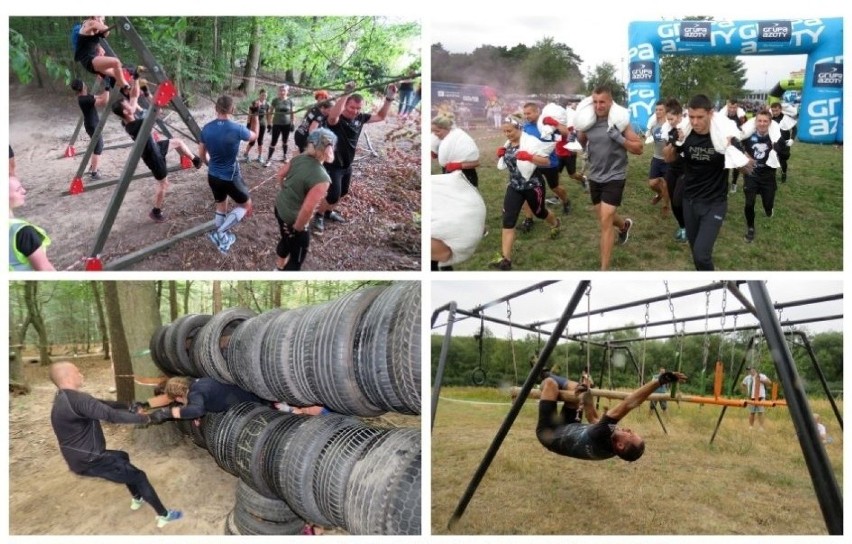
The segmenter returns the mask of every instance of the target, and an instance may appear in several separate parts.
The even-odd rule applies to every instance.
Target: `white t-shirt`
[[[743,379],[742,383],[746,388],[747,394],[749,398],[753,397],[753,390],[754,386],[753,381],[753,375],[749,374]],[[766,392],[764,384],[764,381],[768,381],[768,377],[764,374],[760,373],[759,376],[760,383],[759,388],[759,398],[766,399]]]

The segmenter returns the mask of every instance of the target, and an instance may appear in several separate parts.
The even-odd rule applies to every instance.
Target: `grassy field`
[[[708,444],[721,407],[669,403],[668,413],[663,416],[668,432],[667,436],[645,405],[626,417],[623,425],[641,434],[646,440],[646,454],[634,464],[615,459],[594,462],[577,460],[550,453],[537,442],[534,431],[537,414],[535,400],[527,402],[458,524],[450,532],[446,524],[509,408],[508,396],[495,390],[471,388],[443,388],[432,437],[432,534],[586,534],[590,535],[613,534],[741,535],[828,534],[787,408],[768,409],[765,431],[749,430],[746,409],[729,409],[712,446]],[[820,414],[833,442],[825,446],[842,490],[842,433],[826,401],[814,401],[813,410]]]
[[[771,219],[764,217],[760,201],[756,207],[756,239],[751,245],[742,241],[746,229],[743,210],[742,175],[737,193],[730,195],[728,213],[714,251],[714,262],[718,270],[842,270],[843,180],[842,148],[797,143],[793,147],[787,183],[779,184],[774,215]],[[613,249],[612,270],[694,270],[688,245],[672,240],[677,226],[673,216],[662,217],[658,206],[651,206],[652,192],[647,187],[648,170],[652,155],[652,146],[646,144],[643,156],[630,156],[627,185],[619,213],[635,221],[628,244]],[[599,231],[588,194],[563,171],[559,183],[566,187],[573,206],[571,215],[564,219],[562,234],[557,240],[549,240],[549,229],[538,219],[532,232],[518,235],[514,247],[513,270],[599,270]],[[488,210],[486,223],[489,233],[481,242],[475,254],[466,262],[456,266],[455,270],[485,270],[500,254],[501,212],[507,174],[496,169],[495,151],[506,139],[495,129],[477,129],[469,131],[480,147],[482,165],[479,169],[479,186]],[[432,160],[432,173],[440,173],[440,166]],[[562,218],[559,206],[550,208]]]

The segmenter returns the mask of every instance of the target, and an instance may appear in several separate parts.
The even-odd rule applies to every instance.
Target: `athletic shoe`
[[[255,161],[263,165],[266,161],[259,155]]]
[[[730,189],[730,193],[736,193],[737,191],[737,185],[736,183],[732,183]]]
[[[168,523],[182,519],[183,515],[181,511],[175,510],[168,510],[167,514],[163,516],[157,516],[156,519],[157,527],[161,528],[165,527]]]
[[[264,167],[269,167],[271,162],[271,159],[267,159],[266,161],[262,163]]]
[[[534,221],[530,218],[526,218],[523,222],[519,228],[519,230],[523,233],[529,233],[532,229],[534,225]]]
[[[145,502],[143,498],[139,497],[140,498],[132,498],[131,502],[130,509],[134,511],[139,510]]]
[[[770,210],[766,215],[768,218],[772,218],[774,215],[774,208]]]
[[[748,229],[744,237],[745,242],[748,243],[752,243],[754,239],[755,235],[755,229],[753,228],[748,228]]]
[[[651,203],[653,205],[655,205],[659,203],[662,199],[662,195],[661,194],[657,194],[652,198]]]
[[[320,215],[315,215],[314,219],[311,222],[311,226],[312,230],[318,234],[324,233],[324,217]]]
[[[327,218],[332,221],[340,223],[347,223],[347,221],[342,215],[335,211],[331,211],[328,215]]]
[[[489,264],[489,268],[497,269],[503,271],[508,271],[512,269],[512,264],[511,260],[507,259],[501,255],[500,258],[490,263]]]
[[[102,176],[97,172],[90,172],[90,179],[93,181],[97,181],[102,179]]]
[[[202,159],[198,156],[193,156],[192,161],[192,163],[196,169],[200,169],[201,168],[203,164]]]
[[[683,242],[687,242],[688,240],[686,233],[685,228],[679,228],[676,232],[674,237],[675,241],[683,243]]]
[[[553,205],[558,205],[561,201],[556,197],[549,197],[551,198],[547,198],[545,202],[548,204]]]
[[[167,220],[165,215],[161,212],[158,214],[154,214],[156,213],[152,210],[151,210],[148,215],[150,219],[157,223],[162,223],[166,221]]]
[[[561,230],[561,222],[557,217],[557,222],[556,226],[550,228],[550,237],[551,239],[555,239],[558,237]]]
[[[562,206],[563,211],[563,215],[568,215],[570,214],[572,209],[571,203],[572,202],[568,201]]]
[[[225,232],[220,234],[220,243],[218,247],[219,251],[224,254],[227,253],[232,246],[235,242],[237,237],[234,233],[229,232]]]
[[[218,247],[221,245],[221,238],[219,233],[215,230],[212,231],[207,234],[208,238],[212,243]]]
[[[618,234],[618,240],[619,244],[623,245],[628,241],[629,237],[629,233],[633,225],[633,221],[629,218],[625,218],[623,227]]]
[[[589,191],[589,185],[588,180],[584,175],[582,183],[584,191],[584,192],[588,193]]]
[[[244,153],[242,157],[242,162],[246,162],[246,163],[250,161],[248,153]]]

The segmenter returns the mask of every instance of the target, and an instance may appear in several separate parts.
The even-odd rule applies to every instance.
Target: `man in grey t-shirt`
[[[608,117],[613,101],[611,89],[605,86],[599,86],[591,93],[597,121],[589,130],[579,134],[578,141],[586,148],[588,156],[586,174],[589,181],[589,191],[597,218],[601,229],[600,250],[601,258],[601,270],[608,270],[617,229],[620,244],[626,243],[633,221],[628,218],[623,218],[617,214],[617,209],[621,204],[627,172],[627,152],[641,156],[644,146],[643,142],[629,124],[622,132],[615,126],[609,127]]]

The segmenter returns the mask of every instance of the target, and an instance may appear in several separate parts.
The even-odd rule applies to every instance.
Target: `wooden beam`
[[[738,407],[744,407],[750,405],[767,407],[786,406],[786,401],[782,399],[758,401],[747,399],[732,399],[721,397],[705,397],[689,395],[677,395],[674,399],[667,393],[656,393],[649,396],[645,401],[670,401]],[[633,392],[627,391],[620,391],[600,389],[591,389],[591,395],[598,397],[623,400]],[[578,402],[577,397],[568,391],[559,390],[559,400],[571,402]],[[539,399],[541,394],[541,389],[532,389],[528,398]],[[516,398],[520,390],[519,386],[510,389],[512,398]]]

